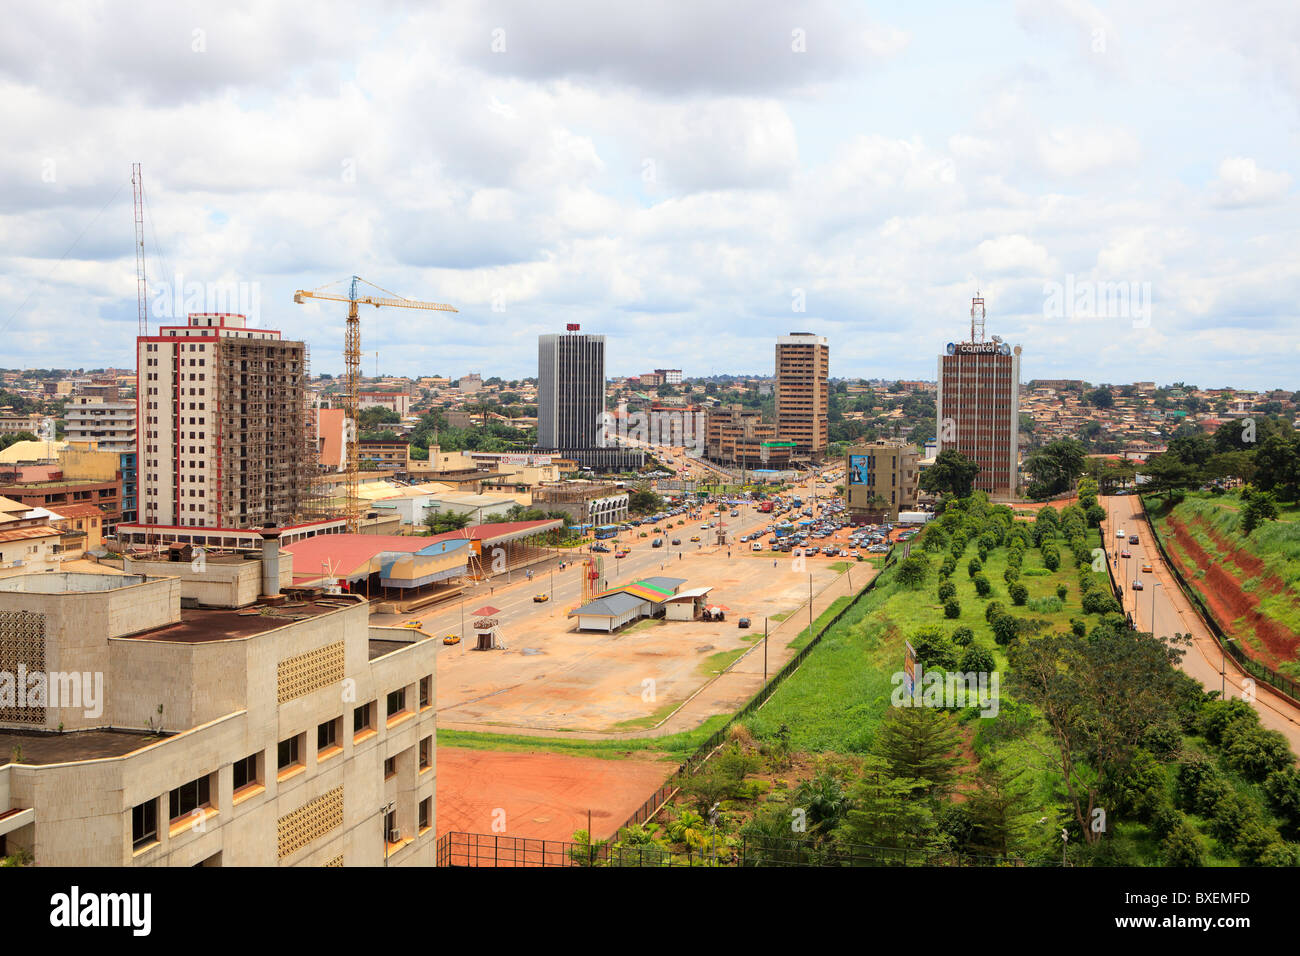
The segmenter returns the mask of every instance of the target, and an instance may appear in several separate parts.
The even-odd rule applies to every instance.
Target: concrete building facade
[[[936,455],[953,448],[980,466],[973,487],[1001,500],[1016,496],[1018,485],[1019,382],[1021,346],[1013,347],[997,339],[982,341],[982,319],[979,334],[972,332],[973,341],[949,343],[938,359],[937,420]]]
[[[818,458],[826,449],[828,442],[829,349],[826,337],[804,332],[796,332],[779,338],[776,345],[775,372],[775,407],[778,438],[794,442],[795,454],[801,457]]]
[[[305,600],[288,607],[271,603],[252,616],[225,609],[182,610],[180,579],[57,573],[0,580],[0,672],[47,674],[51,691],[43,700],[0,695],[0,854],[23,852],[41,866],[250,866],[435,865],[435,640],[415,630],[369,627],[366,604],[347,597]]]
[[[847,452],[845,462],[845,480],[846,502],[851,520],[857,524],[897,520],[900,511],[914,510],[918,507],[919,484],[919,455],[915,446],[900,442],[881,441],[851,446]]]

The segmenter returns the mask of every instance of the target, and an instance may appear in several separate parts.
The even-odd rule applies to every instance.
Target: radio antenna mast
[[[143,193],[141,163],[133,163],[132,168],[132,179],[134,198],[135,244],[137,271],[138,319],[138,334],[143,337],[147,335],[147,311],[146,302],[147,298],[145,268],[145,256],[143,222]]]
[[[978,344],[984,342],[985,328],[985,303],[977,289],[977,296],[972,299],[971,314],[971,341]]]

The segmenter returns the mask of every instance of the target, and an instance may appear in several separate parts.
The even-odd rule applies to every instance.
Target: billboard
[[[862,455],[850,455],[848,459],[848,483],[861,485],[868,484],[869,466],[870,456]]]

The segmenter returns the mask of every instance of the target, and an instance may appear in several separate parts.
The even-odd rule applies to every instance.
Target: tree
[[[1028,488],[1029,497],[1042,500],[1069,490],[1076,478],[1083,474],[1086,452],[1083,445],[1075,439],[1058,439],[1031,454],[1025,462],[1025,468],[1033,476]]]
[[[22,431],[4,435],[0,435],[0,450],[4,450],[12,445],[22,441],[38,441],[37,436],[27,431]]]
[[[1051,635],[1011,646],[1009,688],[1015,699],[1035,707],[1048,727],[1046,750],[1028,737],[1026,741],[1051,761],[1052,768],[1061,778],[1074,819],[1088,844],[1096,843],[1102,834],[1091,826],[1099,795],[1107,790],[1109,768],[1126,765],[1153,726],[1173,719],[1178,692],[1177,667],[1188,641],[1177,636],[1166,641],[1143,632],[1101,625],[1085,638],[1072,633]]]
[[[900,563],[898,571],[898,580],[903,586],[914,589],[924,584],[930,571],[929,560],[923,555],[914,554],[906,558]]]
[[[1109,388],[1101,387],[1087,394],[1087,401],[1098,409],[1111,409],[1114,405],[1114,398]]]
[[[1241,524],[1244,534],[1248,536],[1263,522],[1277,520],[1278,512],[1273,495],[1267,492],[1257,492],[1247,487],[1242,494],[1243,504],[1241,511]]]
[[[661,511],[663,507],[663,498],[647,486],[640,486],[629,495],[629,511],[636,514],[652,514]]]
[[[975,789],[968,795],[967,805],[972,817],[972,829],[969,841],[970,848],[975,852],[1005,857],[1020,850],[1026,833],[1035,822],[1031,780],[1026,778],[1027,767],[1012,768],[1004,760],[989,758],[981,762],[975,776]]]
[[[920,483],[922,489],[933,494],[948,494],[957,498],[968,497],[972,492],[974,481],[980,470],[980,466],[956,450],[951,449],[940,452],[932,466],[922,473]]]
[[[854,807],[847,812],[845,821],[837,832],[846,841],[862,844],[912,850],[938,849],[937,829],[933,813],[926,801],[917,798],[929,785],[928,781],[898,777],[892,774],[886,761],[878,757],[867,757],[862,775],[850,791]]]
[[[946,711],[931,707],[891,707],[880,725],[871,752],[885,761],[891,775],[900,778],[909,778],[925,782],[920,791],[927,794],[942,793],[948,791],[962,761],[960,750],[961,738],[955,718]]]
[[[1300,499],[1300,441],[1290,440],[1280,435],[1271,435],[1262,442],[1254,456],[1255,473],[1254,478],[1258,487],[1267,492],[1272,492],[1282,501],[1295,501]]]
[[[471,514],[467,512],[448,512],[436,508],[430,507],[425,509],[424,523],[434,535],[462,529],[468,526],[471,520]]]

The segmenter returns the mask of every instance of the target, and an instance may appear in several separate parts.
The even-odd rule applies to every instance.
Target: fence
[[[953,851],[941,851],[852,844],[819,845],[811,841],[769,837],[713,842],[709,840],[676,853],[658,845],[612,845],[543,840],[451,831],[439,838],[437,845],[437,866],[445,867],[742,867],[1001,866],[1026,866],[1025,861],[1012,857],[986,856]]]
[[[1288,676],[1266,666],[1247,655],[1237,640],[1229,636],[1220,625],[1208,605],[1198,591],[1187,582],[1180,568],[1170,559],[1145,497],[1139,496],[1155,542],[1162,559],[1182,591],[1204,622],[1226,656],[1232,656],[1242,670],[1253,678],[1295,701],[1300,701],[1300,683]]]
[[[776,673],[769,680],[757,693],[718,730],[702,743],[677,769],[664,785],[646,800],[619,829],[640,824],[652,819],[677,790],[681,778],[691,773],[705,762],[726,740],[729,729],[734,722],[748,716],[763,705],[786,678],[793,674],[826,634],[865,596],[872,591],[881,575],[877,575],[819,630],[812,635],[808,643]],[[892,546],[881,569],[882,573],[895,560],[896,548]]]

